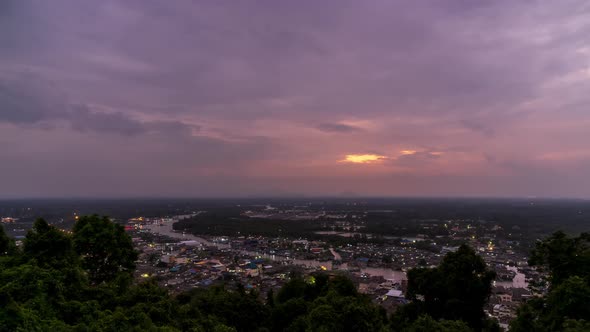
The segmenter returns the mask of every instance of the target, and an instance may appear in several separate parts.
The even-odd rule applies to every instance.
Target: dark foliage
[[[529,264],[545,269],[550,273],[550,291],[547,296],[529,301],[519,309],[517,318],[511,324],[511,331],[519,332],[530,331],[590,331],[590,233],[583,233],[577,237],[568,237],[564,232],[557,232],[543,241],[538,242],[532,254]]]
[[[401,324],[407,324],[412,322],[420,316],[426,314],[435,319],[456,320],[461,320],[476,330],[481,330],[486,321],[483,308],[491,292],[491,283],[495,277],[495,273],[488,269],[483,259],[474,252],[470,247],[463,245],[456,252],[447,254],[438,268],[431,269],[425,268],[418,268],[408,271],[408,288],[407,295],[413,302],[394,315],[394,320]]]
[[[88,272],[91,282],[96,284],[107,281],[112,281],[121,273],[131,273],[135,268],[135,262],[137,258],[137,252],[135,251],[131,240],[125,232],[123,227],[110,221],[107,217],[85,216],[80,218],[73,228],[73,241],[76,252],[82,257],[82,265]]]

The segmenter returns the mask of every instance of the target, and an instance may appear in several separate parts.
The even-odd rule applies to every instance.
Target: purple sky
[[[436,0],[430,1],[316,1],[269,1],[54,0],[48,1],[0,0],[0,197],[95,196],[205,196],[308,195],[425,195],[590,197],[590,2],[585,0],[505,1]]]

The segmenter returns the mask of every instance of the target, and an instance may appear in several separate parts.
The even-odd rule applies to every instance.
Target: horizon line
[[[554,196],[512,196],[508,195],[504,196],[482,195],[378,195],[369,195],[355,194],[345,195],[341,194],[327,195],[318,195],[292,194],[290,195],[264,195],[242,196],[238,195],[218,196],[176,196],[172,195],[168,196],[153,196],[149,195],[143,196],[133,196],[57,196],[53,197],[49,196],[32,196],[28,197],[24,196],[18,197],[0,197],[0,201],[37,200],[97,200],[101,201],[112,200],[232,200],[279,199],[480,199],[503,200],[568,200],[589,201],[590,197]]]

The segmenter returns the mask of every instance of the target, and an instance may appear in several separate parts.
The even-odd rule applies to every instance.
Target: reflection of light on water
[[[517,272],[516,273],[516,274],[512,281],[505,281],[495,282],[496,285],[505,287],[510,288],[510,287],[515,288],[526,288],[528,287],[528,283],[526,281],[525,275],[519,271],[516,267],[507,266],[506,268],[511,271]]]

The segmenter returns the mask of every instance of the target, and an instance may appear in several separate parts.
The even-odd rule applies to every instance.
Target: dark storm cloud
[[[18,124],[35,124],[53,118],[65,116],[67,106],[64,102],[64,97],[59,91],[53,88],[51,82],[47,82],[37,75],[30,73],[25,73],[16,75],[13,73],[0,71],[0,122],[6,122]]]
[[[0,122],[29,126],[35,125],[41,128],[55,121],[65,122],[70,125],[72,129],[79,131],[94,131],[104,133],[114,133],[128,135],[133,135],[154,132],[165,132],[175,135],[190,135],[193,130],[198,130],[198,126],[185,124],[179,121],[139,121],[121,112],[106,113],[93,111],[86,105],[80,105],[70,104],[65,94],[53,82],[47,81],[37,75],[29,73],[14,73],[0,72]]]
[[[71,115],[71,124],[73,129],[81,131],[95,130],[100,132],[107,133],[113,132],[116,133],[121,133],[130,135],[144,133],[147,129],[139,122],[131,119],[120,112],[107,114],[101,113],[93,113],[83,106],[76,106],[72,108]]]
[[[70,122],[73,129],[84,132],[87,131],[94,131],[102,133],[114,133],[126,135],[134,135],[150,133],[162,133],[173,136],[175,135],[186,136],[190,136],[193,131],[198,131],[199,126],[186,124],[179,121],[148,121],[142,122],[129,117],[122,112],[108,113],[93,112],[83,105],[75,105],[70,108],[69,116],[66,119]]]

